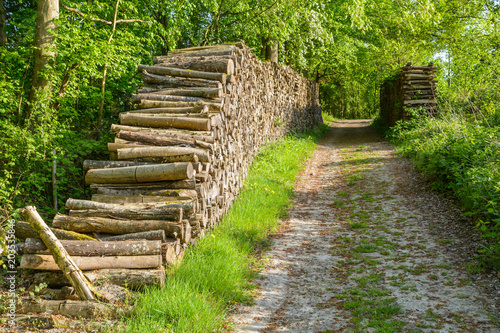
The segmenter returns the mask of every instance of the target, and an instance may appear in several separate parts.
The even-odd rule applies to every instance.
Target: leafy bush
[[[414,114],[411,120],[406,122],[400,122],[388,132],[388,137],[399,146],[398,150],[404,156],[412,158],[418,167],[432,178],[435,188],[450,192],[458,198],[467,214],[473,216],[486,237],[492,239],[492,243],[484,252],[484,258],[493,266],[500,267],[500,128],[488,126],[484,123],[469,120],[462,116],[447,115],[440,118],[427,118]]]

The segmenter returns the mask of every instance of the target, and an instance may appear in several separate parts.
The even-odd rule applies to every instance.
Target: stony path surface
[[[369,121],[344,121],[334,123],[331,131],[318,145],[318,149],[307,163],[295,187],[297,196],[281,233],[274,238],[272,247],[267,254],[267,263],[256,282],[261,290],[253,306],[239,308],[233,318],[238,332],[500,332],[500,288],[499,277],[496,272],[477,273],[472,258],[480,246],[481,240],[468,221],[459,214],[450,201],[431,191],[409,162],[396,156],[391,145],[381,140],[369,127]]]

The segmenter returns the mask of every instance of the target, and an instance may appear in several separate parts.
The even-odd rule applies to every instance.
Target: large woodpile
[[[381,116],[390,126],[394,126],[398,120],[408,119],[409,115],[408,110],[417,109],[422,109],[426,111],[427,115],[432,117],[437,115],[436,85],[437,79],[437,67],[431,63],[427,66],[413,66],[409,62],[406,66],[402,67],[396,75],[382,83],[380,93],[380,112]]]
[[[55,216],[51,230],[59,239],[65,239],[61,244],[89,281],[105,280],[135,288],[145,284],[162,285],[164,278],[164,266],[182,259],[185,244],[193,244],[209,230],[215,226],[237,196],[250,164],[258,150],[264,143],[275,140],[292,131],[303,132],[323,122],[318,99],[318,84],[303,78],[289,68],[262,62],[242,43],[176,50],[166,56],[156,57],[153,66],[140,65],[138,70],[142,73],[143,85],[133,97],[135,110],[120,114],[120,124],[112,124],[111,131],[117,135],[114,142],[108,144],[110,161],[85,161],[86,181],[93,193],[91,201],[70,199],[66,203],[66,213]],[[15,232],[18,238],[26,239],[21,268],[54,271],[41,274],[42,278],[52,282],[51,286],[67,284],[58,274],[59,268],[44,244],[36,239],[37,235],[27,223],[19,222]]]

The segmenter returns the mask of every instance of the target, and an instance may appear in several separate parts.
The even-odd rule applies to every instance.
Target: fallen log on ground
[[[133,314],[134,308],[130,306],[120,306],[112,305],[89,301],[80,301],[64,300],[60,301],[56,300],[43,300],[39,302],[34,302],[29,299],[22,299],[19,307],[18,308],[18,313],[42,313],[54,315],[60,315],[72,317],[97,318],[102,317],[112,319],[117,319],[127,317]]]
[[[156,286],[163,287],[165,279],[165,271],[162,267],[158,269],[104,269],[89,271],[84,271],[83,273],[91,283],[96,284],[107,282],[107,283],[114,284],[133,290],[137,290],[145,286]],[[44,271],[42,272],[38,272],[33,275],[33,284],[38,285],[41,283],[45,283],[52,288],[56,288],[70,285],[61,271]]]
[[[64,272],[65,275],[75,290],[75,291],[81,300],[95,300],[95,296],[99,296],[92,285],[90,283],[83,275],[78,264],[66,251],[59,240],[56,237],[38,214],[35,207],[31,206],[26,206],[22,212],[22,216],[27,219],[33,228],[46,246],[50,251],[51,255],[44,255],[53,262],[55,269],[59,269]],[[30,255],[23,255],[20,268],[23,268],[23,260],[28,262]]]

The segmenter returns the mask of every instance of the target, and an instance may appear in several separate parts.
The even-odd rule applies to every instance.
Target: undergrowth
[[[430,176],[436,189],[450,192],[458,198],[466,214],[472,216],[477,222],[477,226],[483,231],[483,235],[491,240],[490,245],[484,247],[482,251],[482,258],[487,265],[500,269],[500,127],[492,126],[486,122],[468,119],[464,116],[448,115],[437,118],[427,118],[415,113],[410,121],[400,122],[388,132],[388,138],[398,145],[398,150],[402,155],[410,158],[416,163],[417,167]]]
[[[302,168],[302,163],[315,148],[315,140],[325,133],[329,126],[324,125],[302,136],[287,137],[277,142],[269,144],[256,156],[247,178],[238,198],[216,229],[198,243],[196,248],[190,248],[181,264],[169,271],[164,288],[149,288],[139,296],[137,315],[126,322],[126,332],[219,332],[229,330],[228,311],[235,303],[252,303],[251,293],[253,286],[251,282],[257,273],[256,249],[262,248],[267,241],[269,235],[277,230],[279,219],[284,215],[293,195],[293,187],[297,174]]]

